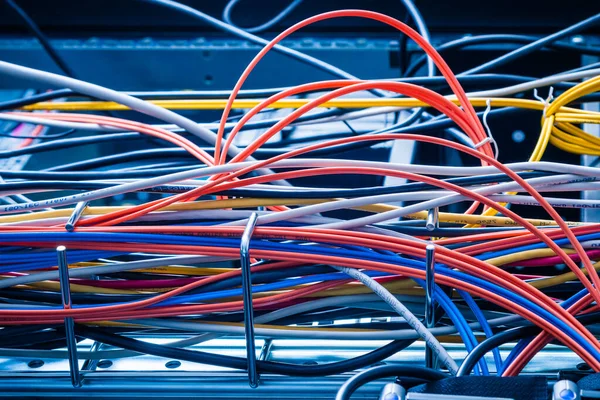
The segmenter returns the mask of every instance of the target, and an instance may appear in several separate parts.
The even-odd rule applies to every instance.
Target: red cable
[[[450,87],[458,99],[472,125],[476,130],[478,137],[477,144],[486,138],[486,134],[464,90],[447,64],[435,49],[421,35],[404,23],[386,15],[370,11],[360,10],[340,10],[323,13],[306,19],[294,25],[278,35],[262,49],[248,65],[238,80],[232,91],[224,109],[217,135],[217,140],[215,146],[215,156],[217,164],[225,161],[220,157],[221,149],[220,149],[226,123],[234,101],[243,84],[258,63],[273,47],[283,39],[298,30],[310,24],[329,19],[344,17],[358,17],[375,20],[391,26],[401,31],[418,44],[431,58],[447,81]],[[489,156],[493,155],[490,143],[486,143],[482,148],[482,152]]]
[[[515,376],[519,374],[529,361],[551,341],[552,337],[543,332],[535,337],[518,355],[502,374],[502,376]],[[578,314],[594,300],[588,293],[584,297],[574,304],[568,309],[570,313],[574,315]]]
[[[59,310],[54,310],[50,313],[46,311],[20,310],[13,312],[7,310],[0,313],[0,319],[3,324],[28,323],[32,324],[49,323],[56,323],[69,314],[81,322],[108,319],[120,319],[157,317],[173,315],[200,314],[239,310],[243,305],[240,301],[214,305],[198,305],[167,307],[148,310],[136,310],[124,312],[114,312],[106,315],[99,313],[101,308],[93,309],[93,313],[88,310],[82,313],[83,309]],[[595,370],[600,370],[600,363],[591,356],[576,342],[562,331],[533,313],[499,296],[461,281],[442,276],[436,277],[440,283],[465,290],[475,295],[497,304],[526,318],[551,333],[584,359]],[[369,261],[349,259],[338,257],[255,250],[252,255],[262,259],[285,259],[292,261],[315,263],[324,263],[336,265],[345,265],[357,268],[365,268],[393,273],[399,273],[408,276],[424,279],[424,272],[404,267]],[[254,302],[259,304],[272,303],[280,299],[288,299],[296,294],[292,292],[258,299]],[[215,248],[211,251],[202,251],[208,254],[215,253],[226,254],[231,249]],[[314,292],[316,284],[305,288]],[[106,306],[113,309],[118,308],[124,308],[122,304],[117,306]],[[60,317],[52,316],[45,318],[44,314],[60,315]],[[185,246],[159,246],[163,247],[187,247]],[[154,248],[160,247],[153,245],[147,247]],[[76,248],[84,247],[76,244]],[[95,317],[88,317],[91,313]],[[154,300],[156,297],[145,301]],[[31,314],[41,314],[36,316]],[[10,314],[19,314],[14,316]]]
[[[205,164],[210,166],[214,165],[214,158],[192,142],[185,138],[173,132],[157,127],[138,122],[111,117],[105,116],[86,114],[60,113],[46,113],[40,116],[41,118],[74,122],[94,123],[100,125],[110,126],[122,129],[135,131],[165,140],[178,146],[183,148]],[[11,112],[8,114],[29,116],[29,113]]]
[[[394,172],[395,176],[428,182],[432,184],[450,189],[466,195],[472,196],[475,194],[471,194],[465,189],[459,188],[452,185],[448,186],[447,184],[432,178],[419,176],[414,174],[403,174],[398,172]],[[452,142],[445,141],[442,139],[421,137],[413,135],[388,135],[391,136],[395,136],[395,138],[401,138],[413,140],[417,140],[442,143],[451,147],[458,148],[468,153],[472,153],[479,157],[486,157],[470,149]],[[569,258],[564,252],[550,240],[546,238],[545,242],[552,248],[560,254],[562,252],[568,264],[575,269],[575,273],[579,276],[583,275],[579,269]],[[543,238],[546,236],[542,232],[537,230],[535,227],[529,226],[537,237]],[[486,204],[492,206],[494,203],[487,199],[488,198],[474,196],[482,201]],[[344,139],[339,139],[344,141],[353,140],[364,140],[364,138],[348,138]],[[519,179],[522,179],[513,172],[507,169],[507,174],[515,176]],[[521,218],[506,210],[507,215],[518,218],[514,220]],[[583,283],[589,286],[589,281],[583,276]],[[391,174],[393,173],[384,170],[378,172],[383,174],[387,173]],[[250,178],[253,179],[268,179],[268,177],[259,177],[257,178]],[[301,149],[294,152],[303,152],[308,150],[306,149]],[[357,171],[364,173],[365,169],[364,168]],[[500,167],[505,169],[507,168],[498,163]],[[495,160],[491,159],[490,162],[497,163]],[[501,210],[503,209],[498,206],[493,206]],[[523,181],[525,187],[527,184]],[[237,184],[239,183],[233,182],[232,184]],[[566,232],[572,234],[572,232],[568,231]],[[214,181],[213,184],[219,181]],[[465,149],[461,149],[462,146]]]
[[[572,323],[586,336],[597,344],[592,335],[574,318],[545,295],[508,273],[479,260],[446,249],[442,247],[439,251],[438,259],[442,262],[451,266],[456,267],[468,273],[473,273],[483,278],[508,288],[517,293],[542,306],[550,306],[567,321]],[[382,243],[378,235],[371,235],[360,232],[323,230],[313,229],[280,229],[268,228],[268,231],[277,237],[291,240],[300,238],[305,239],[310,232],[310,239],[317,241],[329,241],[335,243],[344,243],[384,249],[424,257],[424,249],[422,244],[398,238],[386,238],[387,243]],[[197,246],[164,246],[155,245],[106,243],[104,249],[122,249],[152,252],[168,251],[174,254],[189,254],[196,251],[209,255],[222,255],[226,249]],[[131,228],[146,232],[151,232],[157,229],[161,232],[168,233],[175,230],[188,233],[197,232],[210,233],[214,234],[218,232],[234,232],[241,233],[242,227],[114,227],[106,230],[120,232],[134,231]],[[103,249],[102,244],[76,243],[69,243],[69,246],[84,249]],[[258,227],[255,236],[260,237],[263,229],[267,232],[266,228]],[[330,232],[344,235],[331,237],[326,234],[317,232]],[[101,307],[85,311],[95,312],[102,311]],[[32,243],[15,243],[15,245],[32,245]],[[100,230],[102,228],[87,228],[88,231]],[[177,293],[182,292],[190,288],[180,288]],[[403,275],[412,276],[404,271],[398,271]],[[237,250],[228,250],[233,254],[237,254]],[[269,258],[261,253],[260,258]],[[170,298],[169,294],[162,295]],[[55,244],[48,244],[51,248]],[[22,318],[24,313],[19,313]],[[548,301],[539,302],[544,299]]]
[[[37,125],[32,131],[29,136],[37,136],[41,134],[45,127],[42,125]],[[24,148],[28,146],[33,143],[34,138],[27,138],[20,143],[18,147],[19,149]]]

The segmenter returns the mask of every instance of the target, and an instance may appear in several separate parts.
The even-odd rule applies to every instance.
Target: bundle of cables
[[[143,149],[53,166],[44,170],[2,169],[0,217],[0,357],[34,350],[40,358],[65,358],[63,321],[73,317],[76,335],[113,346],[110,350],[79,354],[87,359],[130,357],[142,353],[244,370],[248,362],[243,358],[190,350],[188,346],[219,337],[244,335],[240,259],[240,240],[251,215],[258,215],[249,247],[256,336],[263,338],[298,338],[348,340],[389,340],[389,344],[353,359],[313,366],[260,360],[258,372],[299,376],[320,376],[358,370],[396,354],[421,339],[450,375],[480,374],[517,375],[549,342],[569,348],[595,371],[600,371],[600,342],[596,339],[600,280],[600,224],[564,219],[556,208],[598,208],[596,200],[549,197],[547,193],[591,193],[598,190],[600,171],[593,167],[541,161],[548,144],[576,154],[599,155],[600,141],[581,126],[600,122],[600,113],[578,107],[597,98],[600,71],[592,66],[539,79],[482,74],[485,64],[457,77],[426,37],[395,18],[369,11],[347,10],[324,13],[301,21],[268,42],[242,31],[263,45],[230,92],[122,93],[80,80],[0,61],[0,73],[60,89],[0,104],[0,120],[19,123],[10,136],[21,144],[0,153],[7,159],[84,145],[122,141],[142,143]],[[399,30],[427,53],[429,77],[362,81],[321,61],[280,46],[281,41],[303,27],[329,19],[350,17],[374,20]],[[530,109],[543,119],[538,143],[529,160],[504,164],[498,161],[499,148],[487,126],[487,115]],[[263,57],[273,49],[336,74],[340,79],[308,83],[288,88],[242,90],[244,83]],[[424,165],[339,158],[335,154],[397,142],[417,142],[448,149],[477,160],[478,166]],[[284,139],[284,130],[365,119],[381,113],[400,116],[394,124],[370,132]],[[439,307],[433,327],[423,323],[427,246],[435,247],[434,303]],[[595,16],[555,36],[522,40],[528,43],[494,62],[498,65],[545,46],[559,46],[555,41],[600,19]],[[67,247],[73,307],[62,307],[55,249],[60,244]],[[404,184],[338,188],[337,179],[353,180],[363,176],[400,178]],[[190,120],[172,109],[223,109],[219,124]],[[140,340],[138,334],[154,330],[192,336],[164,346]],[[558,96],[547,101],[528,99],[535,88],[553,86]],[[449,354],[446,343],[463,343],[468,355],[462,363]],[[544,210],[546,218],[531,218],[510,208],[515,204]],[[135,204],[107,206],[106,200],[138,193]],[[197,16],[206,15],[170,0],[152,1]],[[256,115],[272,109],[292,110],[281,117],[257,120]],[[387,322],[360,324],[363,316],[400,316]],[[484,91],[466,93],[462,86],[475,81],[489,85]],[[135,119],[135,110],[166,124],[148,124]],[[509,355],[502,357],[498,347],[509,341],[518,341]],[[247,145],[235,145],[248,131],[261,129]],[[139,140],[147,135],[171,146],[157,148],[153,142]],[[447,129],[449,139],[423,133]],[[320,322],[357,318],[345,326]],[[511,80],[511,86],[489,88],[501,79]],[[69,129],[57,135],[46,135],[47,128]],[[403,109],[415,110],[406,121]],[[68,139],[73,132],[93,132]],[[239,117],[231,112],[235,109],[247,110]],[[491,351],[493,364],[482,357]],[[131,118],[115,117],[113,110]]]

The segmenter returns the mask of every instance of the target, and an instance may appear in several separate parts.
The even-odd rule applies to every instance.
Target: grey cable
[[[411,0],[400,0],[407,10],[415,24],[420,35],[429,43],[431,43],[430,33],[420,12]],[[432,58],[427,54],[427,67],[428,71],[427,76],[435,76],[435,65]]]
[[[232,34],[238,37],[263,46],[270,42],[234,26],[219,20],[209,15],[184,4],[179,3],[171,0],[141,0],[148,3],[158,5],[179,11],[193,17],[197,18],[218,29]],[[289,48],[279,45],[275,45],[273,49],[292,58],[299,60],[305,63],[316,67],[324,71],[342,78],[354,80],[359,79],[354,76],[338,68],[319,59],[310,56]]]
[[[255,319],[257,323],[266,323],[289,316],[328,307],[355,305],[368,305],[375,304],[379,297],[373,294],[338,296],[319,299],[294,305],[260,316]],[[68,357],[67,351],[57,350],[34,350],[4,349],[0,348],[0,357],[18,357],[48,359],[63,359]],[[151,326],[175,329],[194,332],[204,332],[204,328],[196,323],[177,320],[157,319],[144,319],[144,324]],[[139,355],[134,352],[122,350],[104,350],[95,352],[79,351],[78,354],[81,359],[112,359]],[[388,331],[370,333],[370,340],[419,339],[418,333],[411,329],[392,331],[392,335],[387,334]],[[488,322],[491,327],[504,326],[511,326],[518,323],[529,324],[516,314],[489,320]],[[205,334],[168,344],[172,346],[179,347],[201,343],[204,338],[212,338],[222,335],[214,333],[203,333]],[[457,332],[454,326],[432,328],[430,331],[436,335],[449,335]],[[344,340],[364,340],[364,333],[350,331]],[[236,335],[243,335],[243,327],[230,326],[227,334]],[[469,324],[472,329],[480,329],[481,327],[477,321]],[[294,337],[303,338],[303,336],[295,334]],[[134,323],[140,323],[140,320],[135,320]],[[278,334],[277,337],[286,337]],[[280,333],[284,330],[276,330]],[[385,332],[385,336],[380,334]],[[263,335],[269,337],[273,335]]]
[[[207,143],[213,145],[216,143],[216,134],[210,130],[185,117],[174,112],[148,102],[111,89],[84,81],[10,63],[4,61],[0,61],[0,73],[19,79],[23,79],[31,81],[40,81],[51,86],[61,87],[65,87],[77,92],[96,98],[108,101],[113,101],[126,106],[136,111],[176,125],[195,135]],[[229,149],[229,154],[234,156],[242,151],[232,144]]]
[[[52,198],[29,203],[22,203],[17,206],[0,206],[0,214],[13,214],[28,210],[37,210],[51,206],[68,205],[77,203],[81,201],[90,201],[113,196],[117,194],[140,190],[178,181],[234,171],[256,164],[257,160],[195,169],[142,180],[65,197]],[[497,173],[498,169],[494,167],[451,167],[405,164],[393,164],[385,162],[377,162],[353,160],[307,159],[298,158],[282,160],[269,164],[269,168],[298,168],[321,167],[372,167],[398,171],[407,171],[421,174],[466,176]],[[592,177],[600,177],[600,169],[596,168],[545,162],[521,162],[504,165],[514,171],[530,170],[569,173]]]
[[[415,201],[425,197],[433,199],[403,207],[390,211],[355,219],[328,223],[319,226],[320,228],[337,229],[349,229],[397,218],[416,212],[444,206],[471,199],[468,197],[448,191],[441,192],[434,191],[428,192],[394,193],[390,194],[367,196],[348,199],[336,200],[297,208],[259,216],[257,223],[262,225],[282,221],[291,218],[297,218],[312,214],[321,213],[346,208],[354,208],[379,203],[391,203],[410,200]],[[529,184],[535,187],[579,180],[576,175],[565,174],[535,178],[526,180]],[[472,191],[487,196],[498,192],[520,190],[522,186],[515,182],[507,182],[491,186],[483,186]],[[246,220],[229,222],[225,225],[244,225]]]
[[[301,4],[303,0],[294,0],[287,5],[281,12],[274,17],[268,21],[264,23],[254,27],[241,27],[233,23],[231,18],[231,14],[233,9],[241,0],[230,0],[225,7],[223,11],[222,17],[224,21],[230,25],[243,30],[247,32],[254,33],[260,32],[268,29],[279,22],[284,18],[290,14],[293,10]]]
[[[456,363],[437,339],[421,321],[401,302],[384,287],[372,278],[356,269],[347,267],[331,266],[342,272],[359,281],[368,287],[393,309],[396,312],[405,319],[408,324],[414,329],[425,342],[428,347],[433,351],[437,359],[448,368],[451,374],[456,375],[459,366]]]
[[[562,38],[582,30],[600,21],[600,14],[596,14],[596,15],[579,22],[553,34],[543,37],[538,40],[521,47],[492,60],[486,63],[481,64],[473,68],[458,75],[459,76],[473,74],[483,71],[492,67],[497,67],[503,65],[520,56],[524,53],[528,53],[536,49],[542,48],[548,43],[554,42]]]
[[[122,262],[109,265],[75,268],[70,270],[68,275],[72,278],[77,278],[101,274],[107,274],[138,269],[160,267],[171,264],[195,264],[224,261],[235,259],[231,258],[212,256],[173,256],[148,260],[144,260],[127,262]],[[47,271],[38,273],[3,279],[0,280],[0,289],[6,288],[19,285],[48,280],[58,280],[58,271]]]

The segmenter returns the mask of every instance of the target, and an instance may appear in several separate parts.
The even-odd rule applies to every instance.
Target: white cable
[[[568,183],[559,183],[543,186],[539,185],[535,188],[540,192],[572,192],[595,191],[600,190],[600,182],[583,180],[582,182]],[[205,181],[193,180],[187,180],[176,183],[161,185],[148,189],[149,192],[160,193],[179,193],[195,189],[203,185]],[[261,184],[255,184],[243,187],[250,189],[258,189],[284,191],[289,192],[289,197],[293,199],[296,198],[295,194],[299,192],[322,191],[324,188],[312,187],[286,186]],[[31,188],[27,189],[9,190],[0,191],[0,196],[4,196],[16,194],[22,194],[52,192],[63,190],[62,189]],[[435,198],[442,194],[449,194],[452,192],[440,190],[438,191],[427,191],[409,192],[414,194],[418,193],[422,193],[422,197],[414,197],[415,200]],[[139,181],[135,179],[108,179],[106,180],[90,180],[85,182],[117,185]],[[474,185],[472,186],[462,186],[471,190],[475,190],[487,185]],[[425,195],[433,193],[437,195],[428,197]],[[519,191],[519,185],[513,187]],[[342,197],[343,191],[336,197]],[[332,196],[324,196],[321,198],[327,198]]]
[[[596,249],[600,248],[600,240],[587,240],[589,241],[584,241],[580,242],[583,248],[590,249]],[[567,247],[572,248],[572,245],[567,245],[569,246],[564,246]]]
[[[142,180],[112,187],[100,189],[84,193],[14,205],[6,205],[0,206],[0,214],[12,214],[30,210],[37,210],[49,207],[75,204],[81,201],[89,201],[113,196],[119,194],[146,189],[168,183],[239,170],[248,166],[255,165],[257,160],[195,169]],[[398,171],[404,171],[422,174],[463,176],[491,174],[500,172],[494,167],[449,167],[403,164],[395,164],[383,162],[348,160],[313,159],[290,159],[278,161],[269,165],[270,168],[298,168],[321,167],[372,167]],[[595,178],[600,177],[600,168],[577,166],[558,163],[538,162],[523,162],[505,165],[515,172],[531,170],[565,173],[572,173]]]
[[[595,191],[600,190],[600,182],[587,181],[572,183],[558,183],[545,185],[536,184],[535,188],[539,192],[576,192]],[[203,181],[193,180],[188,180],[173,184],[161,185],[148,189],[148,192],[159,193],[179,193],[195,189],[203,185]],[[322,188],[312,187],[301,187],[257,184],[255,185],[245,186],[245,188],[287,191],[289,192],[289,198],[294,199],[296,198],[295,194],[299,191],[309,192],[312,191],[322,191]],[[403,194],[409,196],[403,200],[420,200],[438,198],[442,195],[447,195],[452,193],[450,191],[438,190],[436,191],[426,191],[406,192],[411,194]],[[18,194],[43,193],[55,192],[63,189],[29,188],[31,189],[20,189],[0,191],[0,196],[8,196]],[[85,182],[90,182],[116,185],[138,181],[133,179],[123,179],[121,180],[107,180],[101,181],[91,180]],[[475,185],[473,186],[462,186],[470,190],[476,190],[488,185]],[[516,190],[521,190],[519,185],[515,184],[515,186],[510,186]],[[559,204],[563,204],[563,199],[554,199]],[[538,204],[533,202],[533,198],[529,198],[533,206]],[[322,198],[327,198],[332,196],[322,196]],[[341,197],[342,193],[336,197]]]
[[[600,68],[570,73],[557,74],[532,81],[497,89],[474,92],[466,93],[470,97],[501,97],[510,95],[531,90],[535,88],[543,87],[555,84],[560,82],[577,81],[585,78],[594,77],[600,75]]]
[[[593,209],[600,208],[600,203],[596,200],[575,199],[548,197],[543,197],[552,207],[561,208],[584,208]],[[512,204],[521,205],[540,206],[539,202],[530,196],[516,195],[492,195],[488,196],[492,200],[499,202],[507,202]]]
[[[181,115],[151,103],[105,87],[80,80],[3,61],[0,61],[0,73],[10,76],[17,79],[22,79],[30,81],[43,82],[49,86],[62,87],[68,88],[78,93],[84,94],[99,99],[119,103],[139,112],[176,125],[182,128],[211,145],[216,144],[216,134],[212,131]],[[228,152],[232,156],[236,155],[242,151],[235,146],[231,145]]]
[[[600,68],[571,73],[554,75],[528,82],[501,88],[467,93],[467,97],[471,98],[478,97],[503,97],[522,92],[528,91],[536,88],[543,87],[562,82],[575,81],[600,75]],[[336,122],[342,120],[350,120],[367,116],[396,112],[403,110],[413,108],[411,107],[371,107],[369,108],[350,112],[340,116],[326,117],[322,119],[297,123],[299,125],[314,123]],[[446,98],[450,100],[456,99],[456,95],[447,95]]]
[[[267,224],[286,220],[290,218],[296,218],[308,215],[346,208],[346,209],[380,203],[390,203],[404,201],[409,198],[417,201],[421,197],[425,197],[427,192],[417,193],[404,193],[369,196],[327,202],[259,216],[256,224]],[[356,219],[318,225],[319,228],[336,229],[348,229],[372,224],[402,217],[415,212],[426,210],[468,200],[469,197],[449,192],[432,192],[436,194],[446,194],[442,197],[438,197],[433,199],[394,210]],[[475,190],[475,192],[486,196],[498,192],[518,190],[522,187],[515,182],[506,182],[501,184],[485,186]],[[558,175],[530,179],[526,181],[535,187],[560,182],[569,182],[579,178],[574,175]],[[240,226],[246,224],[246,219],[225,224]],[[416,195],[412,199],[409,195]]]

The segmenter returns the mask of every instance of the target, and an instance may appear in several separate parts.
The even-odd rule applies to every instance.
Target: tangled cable
[[[194,351],[186,348],[222,336],[244,335],[240,247],[245,226],[255,212],[257,225],[250,242],[256,334],[265,338],[300,338],[346,340],[380,339],[394,341],[355,359],[317,366],[303,366],[264,360],[256,365],[260,372],[301,376],[317,376],[356,370],[389,357],[421,338],[451,374],[515,375],[552,340],[568,348],[595,370],[600,372],[600,346],[595,325],[600,297],[600,224],[582,220],[571,211],[599,207],[594,200],[573,198],[573,194],[598,191],[600,174],[596,167],[541,161],[548,144],[573,154],[600,155],[600,140],[577,125],[600,122],[600,113],[577,107],[597,98],[600,69],[569,71],[545,78],[503,77],[514,85],[489,88],[496,75],[472,75],[458,78],[428,39],[396,19],[371,11],[341,9],[307,18],[268,41],[243,71],[233,89],[227,92],[125,94],[83,81],[0,61],[0,73],[46,85],[59,85],[63,90],[0,104],[0,119],[21,125],[6,140],[26,140],[1,152],[7,159],[111,140],[128,141],[136,150],[52,166],[44,171],[2,168],[0,219],[0,290],[0,356],[32,354],[50,358],[66,357],[58,343],[65,333],[55,327],[69,317],[76,321],[76,334],[120,348],[79,354],[88,359],[128,357],[143,353],[245,370],[247,359]],[[309,25],[335,18],[367,18],[395,28],[417,43],[441,75],[409,80],[363,80],[341,73],[346,79],[312,82],[286,88],[243,90],[244,83],[266,54],[280,48],[283,39]],[[493,117],[515,112],[542,113],[542,128],[535,148],[527,162],[502,163],[492,145]],[[371,157],[377,149],[408,142],[475,160],[464,166],[448,162],[437,165],[403,164]],[[54,249],[60,244],[68,249],[73,307],[63,309]],[[158,327],[190,336],[166,346],[141,342],[135,335]],[[223,109],[217,124],[181,116],[171,110]],[[154,125],[128,118],[97,114],[104,110],[134,110],[170,124]],[[349,122],[370,122],[380,115],[395,115],[398,121],[358,133]],[[551,85],[559,93],[551,102],[514,96]],[[425,292],[440,306],[432,325],[421,322]],[[49,127],[93,133],[80,139],[45,135]],[[329,135],[310,134],[302,129],[340,124],[351,130]],[[470,354],[462,366],[445,347],[459,341]],[[521,340],[504,360],[497,348],[506,338]],[[431,285],[428,253],[434,245],[435,285]],[[486,89],[467,92],[462,85],[473,81]],[[405,122],[396,113],[409,108],[417,109]],[[493,367],[480,357],[489,350],[493,352]],[[391,317],[385,324],[370,319],[373,315]],[[256,117],[282,110],[281,114],[259,121]],[[520,52],[497,59],[501,65]],[[341,325],[328,322],[340,319],[355,321]],[[444,129],[452,140],[434,135]],[[390,178],[400,180],[392,186],[381,183]],[[127,198],[134,204],[109,205]],[[281,15],[291,12],[298,2],[293,2]],[[524,45],[529,52],[542,45]],[[593,77],[576,85],[572,80]],[[74,102],[64,96],[86,98]],[[19,328],[27,335],[14,336]]]

